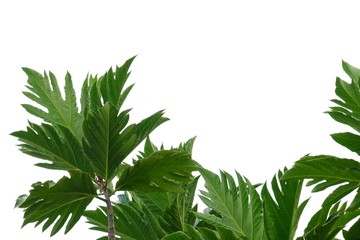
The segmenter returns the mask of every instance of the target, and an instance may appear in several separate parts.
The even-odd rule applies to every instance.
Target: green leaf
[[[136,161],[133,166],[130,166],[122,172],[116,185],[116,190],[123,190],[147,192],[171,191],[176,192],[184,191],[178,183],[185,183],[193,180],[192,171],[199,170],[200,166],[196,162],[192,160],[189,153],[171,150],[163,150],[161,151],[155,152],[146,158]]]
[[[206,240],[219,240],[221,239],[219,233],[216,231],[203,227],[198,227],[197,229],[203,237]]]
[[[28,196],[27,194],[23,194],[19,196],[16,200],[16,202],[14,208],[16,208],[20,206],[28,197]]]
[[[160,240],[191,240],[191,238],[189,238],[184,232],[178,231],[180,232],[177,232],[167,235]]]
[[[352,220],[360,216],[360,208],[353,211],[349,211],[349,209],[346,209],[346,203],[339,207],[340,203],[341,202],[337,202],[336,204],[331,207],[330,205],[325,205],[313,216],[305,230],[304,239],[314,240],[321,239],[327,240],[331,240]]]
[[[209,213],[194,213],[196,217],[216,226],[222,228],[232,231],[237,237],[249,239],[266,239],[264,228],[263,218],[262,203],[259,196],[254,186],[246,179],[236,173],[238,181],[238,186],[236,186],[235,182],[231,175],[225,172],[220,172],[220,177],[209,171],[204,169],[200,171],[205,181],[205,186],[208,191],[200,191],[201,193],[200,198],[207,206],[219,215],[213,215]]]
[[[343,61],[343,67],[344,71],[348,74],[351,79],[351,83],[348,83],[343,80],[339,78],[336,79],[336,88],[335,92],[340,99],[333,99],[332,101],[339,106],[331,107],[331,111],[328,112],[331,117],[335,120],[341,123],[345,124],[360,132],[360,101],[359,80],[359,76],[360,70]]]
[[[286,172],[282,178],[282,180],[299,179],[313,179],[312,184],[319,183],[322,181],[328,181],[335,180],[332,184],[326,187],[335,185],[346,182],[360,182],[360,163],[354,160],[350,159],[339,158],[332,156],[322,155],[317,156],[306,156],[297,161],[293,167]]]
[[[299,203],[303,181],[301,180],[278,181],[284,173],[279,171],[276,179],[276,174],[273,178],[271,184],[274,195],[274,199],[271,195],[265,183],[261,193],[264,204],[264,220],[265,228],[268,239],[280,239],[284,240],[288,239],[290,240],[294,239],[295,234],[301,214],[308,201],[307,199],[299,205]],[[286,172],[286,168],[283,172]]]
[[[123,91],[123,88],[130,74],[129,69],[135,57],[128,59],[121,67],[116,67],[115,74],[112,69],[110,69],[99,79],[100,89],[104,104],[105,103],[109,102],[118,109],[120,109],[129,92],[131,91],[133,85],[132,85]]]
[[[125,128],[129,119],[128,110],[124,111],[119,114],[117,109],[111,103],[107,103],[96,112],[90,113],[84,122],[84,134],[85,138],[83,142],[84,149],[91,162],[94,169],[98,175],[107,181],[111,180],[114,176],[119,165],[155,128],[167,120],[168,119],[162,117],[163,113],[162,111],[156,113],[140,122],[139,124],[133,124]]]
[[[139,205],[144,206],[157,218],[165,212],[165,210],[171,206],[173,202],[176,197],[176,194],[171,192],[131,192],[131,195],[135,201],[139,203]]]
[[[134,137],[128,139],[125,143],[120,137],[120,131],[124,129],[129,119],[128,110],[122,112],[118,115],[117,109],[110,104],[105,104],[105,106],[95,113],[89,114],[84,123],[84,135],[83,144],[84,150],[97,174],[107,181],[112,173],[126,156],[123,156],[122,152],[124,152],[123,148],[130,144],[133,145]]]
[[[32,222],[36,223],[35,227],[46,220],[42,228],[44,232],[48,227],[54,223],[51,233],[51,236],[57,233],[63,226],[67,222],[65,233],[69,232],[71,229],[78,221],[87,207],[96,195],[96,191],[90,177],[86,174],[82,174],[79,172],[72,172],[71,177],[72,178],[62,177],[54,186],[52,182],[48,181],[44,183],[37,183],[33,185],[33,188],[27,198],[19,207],[24,209],[24,221],[23,226]]]
[[[184,186],[183,185],[184,192],[178,193],[172,203],[170,207],[167,208],[159,218],[159,222],[161,226],[165,231],[165,232],[170,233],[178,231],[185,231],[186,224],[191,225],[195,225],[195,218],[192,212],[193,210],[193,203],[197,184],[198,178],[196,178]]]
[[[52,163],[39,163],[35,165],[50,169],[65,170],[69,171],[74,170],[79,170],[92,175],[92,170],[87,158],[86,158],[79,140],[73,135],[73,133],[66,128],[61,126],[54,127],[47,124],[37,125],[33,123],[29,123],[29,126],[26,131],[18,131],[11,134],[19,139],[23,144],[20,145],[20,150],[28,155],[50,161]]]
[[[342,61],[342,66],[344,70],[348,75],[351,79],[357,83],[359,83],[360,77],[360,69],[357,68],[344,61]]]
[[[115,73],[111,67],[103,76],[99,77],[90,75],[85,80],[82,87],[81,100],[81,113],[84,117],[90,112],[96,112],[100,108],[101,108],[108,103],[114,106],[117,110],[121,110],[120,109],[131,90],[133,85],[123,89],[130,74],[129,69],[135,57],[128,59],[121,67],[116,67]]]
[[[67,72],[65,79],[65,100],[62,96],[55,75],[49,72],[49,78],[45,72],[44,76],[37,72],[29,68],[22,68],[28,77],[28,83],[27,87],[29,91],[24,93],[24,95],[47,110],[47,112],[41,109],[28,104],[21,105],[30,113],[52,124],[60,125],[68,129],[79,139],[81,139],[82,133],[82,118],[78,111],[75,92],[73,86],[70,74]]]
[[[323,206],[328,205],[332,205],[336,203],[360,187],[360,184],[354,183],[350,182],[352,183],[350,183],[343,185],[342,185],[335,189],[332,193],[327,196],[322,205]]]
[[[130,205],[126,204],[114,204],[113,207],[114,210],[115,234],[122,239],[135,240],[156,240],[158,239],[152,226],[146,214]],[[91,229],[100,231],[107,232],[107,210],[104,206],[95,210],[86,211],[84,215],[87,218],[87,222],[94,225]]]
[[[349,229],[346,236],[345,240],[358,240],[360,235],[360,217]]]
[[[315,185],[312,192],[321,191],[333,186],[336,186],[340,184],[346,184],[337,187],[326,199],[322,206],[336,203],[359,187],[360,181],[360,163],[354,160],[348,159],[344,159],[331,156],[321,155],[317,156],[306,156],[295,163],[295,165],[282,176],[282,180],[301,179],[312,179],[307,185]]]
[[[352,133],[346,132],[344,133],[340,133],[332,134],[331,136],[336,142],[354,152],[360,155],[360,136]]]

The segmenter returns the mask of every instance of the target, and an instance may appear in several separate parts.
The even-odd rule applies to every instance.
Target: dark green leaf
[[[92,170],[87,158],[85,156],[81,145],[78,139],[66,128],[58,125],[57,128],[47,124],[37,125],[30,122],[27,131],[18,131],[11,134],[24,143],[20,145],[20,150],[26,154],[52,162],[51,164],[47,163],[39,163],[36,165],[50,169],[67,170],[67,171],[74,170],[80,170],[86,173],[92,174]]]
[[[123,190],[147,192],[171,191],[176,192],[184,191],[178,183],[185,183],[190,181],[193,179],[192,172],[197,170],[201,167],[196,162],[191,159],[190,154],[185,152],[169,150],[163,150],[161,151],[155,152],[148,157],[135,162],[134,166],[128,167],[121,175],[116,185],[116,190]]]
[[[132,206],[125,204],[113,204],[115,219],[115,232],[117,236],[121,237],[121,239],[136,240],[156,240],[158,239],[152,226],[149,222],[149,220],[145,214]],[[95,225],[91,229],[100,231],[107,232],[107,211],[105,207],[102,207],[95,210],[90,211],[86,211],[84,215],[87,219],[90,224]]]
[[[104,107],[101,108],[96,112],[91,113],[84,121],[84,133],[85,139],[83,142],[84,149],[91,162],[94,169],[98,175],[107,181],[112,179],[115,175],[117,169],[123,160],[159,125],[166,121],[168,119],[162,117],[163,113],[162,111],[156,113],[140,122],[139,124],[133,124],[125,128],[126,125],[129,119],[128,110],[118,114],[118,110],[110,103],[106,103]]]
[[[349,229],[346,235],[345,240],[359,240],[360,238],[360,217]]]
[[[278,182],[278,181],[275,175],[271,183],[275,199],[273,198],[267,188],[266,183],[264,186],[261,193],[264,203],[264,220],[266,233],[268,238],[273,240],[280,239],[284,240],[288,239],[290,240],[294,239],[295,233],[297,229],[299,219],[306,204],[307,204],[308,200],[305,201],[299,205],[299,201],[302,187],[302,180],[291,180]],[[278,175],[278,179],[282,178],[283,173],[279,170]]]
[[[334,140],[341,145],[356,153],[360,155],[360,136],[352,133],[347,132],[345,133],[339,133],[333,134],[331,135]]]
[[[70,178],[64,177],[61,179],[54,185],[49,181],[42,183],[38,183],[34,185],[32,190],[30,190],[30,194],[24,202],[19,207],[25,210],[23,226],[34,221],[36,226],[46,220],[42,228],[44,232],[48,227],[54,223],[51,233],[51,236],[57,233],[67,221],[65,232],[66,234],[78,221],[87,207],[96,195],[96,191],[90,177],[86,174],[82,174],[79,172],[73,172]]]
[[[317,181],[313,182],[319,183],[320,181],[339,180],[334,183],[337,184],[344,182],[360,182],[360,163],[354,160],[350,159],[346,159],[323,155],[317,156],[306,156],[296,162],[294,166],[286,172],[282,178],[283,180],[294,179],[313,179]]]

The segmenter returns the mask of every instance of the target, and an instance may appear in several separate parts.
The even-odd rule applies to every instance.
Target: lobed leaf
[[[65,79],[65,100],[62,96],[55,75],[49,71],[49,76],[44,72],[44,76],[37,72],[29,68],[23,68],[24,72],[28,75],[27,87],[29,91],[22,93],[27,97],[48,111],[47,112],[41,109],[28,104],[21,105],[31,114],[42,119],[47,122],[53,124],[60,125],[68,129],[80,140],[82,135],[82,130],[81,126],[82,122],[82,118],[78,111],[75,92],[72,85],[71,75],[67,72]]]
[[[30,122],[27,131],[20,131],[14,132],[10,135],[17,137],[23,144],[20,145],[20,150],[28,155],[50,161],[52,163],[39,163],[35,165],[50,169],[64,170],[68,171],[79,170],[85,173],[92,175],[91,167],[84,153],[80,142],[72,132],[63,126],[57,126],[55,127],[47,124],[38,125]]]
[[[294,239],[300,217],[309,199],[306,200],[299,205],[299,203],[303,181],[301,180],[292,179],[287,181],[278,181],[282,176],[284,172],[280,171],[274,176],[271,182],[272,190],[274,194],[274,199],[271,195],[266,185],[266,183],[262,189],[261,195],[263,199],[264,217],[264,223],[267,236],[268,239],[277,239],[290,240]],[[283,171],[286,172],[287,168]]]
[[[126,127],[129,119],[128,110],[124,111],[119,114],[117,109],[110,103],[107,103],[96,112],[90,113],[84,122],[84,137],[83,142],[84,150],[97,174],[108,182],[110,180],[114,177],[119,166],[126,157],[157,127],[168,119],[162,117],[163,113],[162,111],[156,113],[137,124],[133,124]]]
[[[72,228],[79,220],[86,208],[96,195],[96,189],[95,189],[91,179],[87,174],[83,174],[79,172],[72,172],[71,178],[63,177],[55,184],[50,181],[43,183],[37,183],[33,185],[33,189],[31,190],[29,195],[23,203],[19,207],[24,209],[24,221],[23,226],[33,222],[36,223],[36,226],[45,221],[42,230],[44,231],[54,223],[51,233],[51,237],[58,232],[64,225],[67,222],[65,233],[69,232]]]
[[[256,192],[255,188],[248,180],[243,178],[237,172],[238,186],[236,186],[235,182],[231,175],[225,172],[220,172],[220,177],[209,171],[204,169],[200,171],[205,181],[205,186],[208,191],[201,191],[200,198],[209,208],[216,212],[216,214],[204,213],[194,213],[196,217],[217,227],[217,228],[229,230],[234,233],[236,237],[250,239],[266,239],[264,228],[262,205],[259,194]]]
[[[161,151],[155,152],[148,157],[135,162],[133,166],[130,166],[123,171],[116,185],[116,190],[122,190],[146,192],[155,192],[168,191],[179,192],[183,191],[179,183],[185,183],[190,181],[193,179],[192,172],[200,169],[199,164],[192,160],[189,153],[171,150],[163,150]]]

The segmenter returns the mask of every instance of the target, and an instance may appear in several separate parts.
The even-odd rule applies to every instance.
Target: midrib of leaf
[[[72,164],[64,158],[62,157],[64,156],[60,156],[48,150],[40,145],[36,144],[32,142],[30,142],[27,140],[23,142],[27,144],[31,143],[30,145],[36,146],[43,151],[51,156],[55,158],[61,159],[63,162],[64,163],[69,166],[73,168],[78,170],[80,168]],[[46,141],[45,141],[48,147],[50,148],[50,147]],[[58,148],[58,149],[60,148],[56,145]],[[50,161],[52,160],[48,160],[46,161]],[[77,159],[76,157],[75,159]],[[81,171],[83,171],[82,169]]]
[[[295,223],[298,221],[298,208],[302,187],[302,180],[300,180],[299,182],[298,180],[295,196],[295,200],[293,206],[293,213],[291,218],[291,222],[289,234],[288,239],[293,239],[293,238],[295,234],[296,228],[294,228]]]
[[[227,217],[233,221],[238,228],[239,229],[233,228],[234,230],[235,231],[239,233],[244,236],[246,236],[247,235],[243,232],[241,227],[236,220],[232,215],[230,210],[222,199],[221,197],[211,183],[212,190],[216,193],[218,194],[216,195],[220,198],[221,202],[220,203],[216,201],[212,198],[211,201],[215,202],[222,205],[223,207],[224,205],[227,212],[226,218]],[[225,226],[228,227],[230,226]]]
[[[160,209],[161,209],[162,211],[163,207],[153,200],[154,199],[149,196],[148,197],[147,195],[148,199],[150,199],[152,203]],[[166,200],[168,201],[169,207],[171,204],[171,202],[168,196],[167,195]],[[166,194],[168,193],[163,193]]]
[[[53,208],[48,211],[44,212],[45,213],[39,216],[41,217],[45,216],[52,212],[62,208],[63,207],[65,207],[77,202],[89,199],[90,197],[80,197],[82,198],[78,198],[74,200],[67,202],[61,205],[57,205],[59,206]],[[86,195],[91,195],[89,196],[94,197],[93,195],[88,194]],[[56,193],[56,194],[53,195],[58,195],[60,193]],[[46,194],[48,195],[52,195],[54,194]]]
[[[106,130],[107,139],[106,143],[107,145],[105,151],[106,151],[105,154],[106,159],[105,162],[105,179],[108,180],[109,164],[109,156],[110,140],[110,109],[108,104],[108,107],[106,109],[107,125],[106,128],[107,132]]]

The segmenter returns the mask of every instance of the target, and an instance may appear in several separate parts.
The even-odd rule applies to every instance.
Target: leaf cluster
[[[345,240],[360,240],[360,164],[358,160],[326,155],[304,156],[289,169],[285,168],[277,172],[269,183],[253,184],[244,176],[236,172],[234,176],[224,171],[217,174],[203,168],[191,158],[195,137],[173,148],[156,147],[149,137],[150,133],[167,120],[161,110],[137,123],[128,124],[130,109],[122,110],[123,103],[134,85],[124,88],[130,73],[131,58],[123,66],[108,70],[102,77],[88,76],[83,84],[80,101],[82,109],[78,109],[70,74],[65,77],[65,98],[61,95],[55,76],[50,72],[43,75],[27,68],[23,68],[28,77],[28,91],[23,93],[42,108],[24,104],[25,110],[45,121],[39,125],[30,122],[26,131],[18,131],[11,134],[21,140],[20,151],[45,161],[35,164],[40,167],[67,171],[70,177],[65,176],[57,182],[34,183],[29,195],[21,195],[15,205],[24,209],[24,225],[30,223],[43,224],[43,231],[52,226],[51,235],[56,234],[66,223],[65,232],[69,231],[83,215],[94,230],[108,232],[108,208],[100,205],[96,210],[85,210],[93,198],[100,198],[101,191],[109,191],[113,195],[119,191],[118,201],[112,203],[115,217],[115,232],[117,239],[148,240],[284,240],[318,239],[333,240],[341,234]],[[336,105],[327,112],[333,119],[352,128],[355,132],[337,133],[330,135],[337,143],[360,155],[360,70],[343,61],[343,69],[351,79],[349,83],[337,77],[336,82],[336,93],[339,98],[331,101]],[[302,235],[296,237],[298,225],[303,211],[310,199],[301,199],[304,182],[316,193],[331,188],[333,189],[309,221]],[[202,212],[198,211],[198,206],[194,203],[198,181],[201,176],[205,182],[204,189],[200,189],[199,197],[207,208]],[[130,164],[124,162],[139,144],[145,140],[144,150],[139,152]],[[193,178],[192,171],[199,171],[200,176]],[[116,181],[114,188],[111,181]],[[105,240],[106,235],[98,240]]]
[[[151,192],[168,191],[178,192],[183,190],[180,185],[190,181],[194,178],[192,172],[199,169],[200,165],[194,161],[189,153],[181,149],[163,150],[147,154],[130,165],[124,162],[136,148],[159,126],[169,120],[164,116],[164,111],[159,111],[137,123],[129,124],[130,116],[130,109],[122,109],[125,100],[133,87],[133,85],[126,87],[126,83],[130,75],[129,69],[134,59],[133,57],[114,70],[110,68],[102,77],[87,75],[82,87],[79,108],[71,76],[68,72],[65,77],[64,96],[61,92],[56,77],[52,72],[41,74],[29,68],[23,68],[28,78],[27,90],[23,94],[36,104],[22,104],[27,112],[44,121],[40,124],[29,122],[26,130],[16,131],[11,134],[21,142],[19,146],[21,151],[31,156],[43,160],[35,165],[46,169],[66,171],[70,178],[65,176],[56,183],[50,181],[34,184],[28,195],[21,195],[17,202],[17,206],[24,209],[24,225],[34,222],[36,226],[44,222],[43,231],[53,224],[51,235],[55,234],[66,224],[65,233],[71,229],[84,213],[86,208],[95,197],[101,199],[102,192],[114,194],[118,191],[129,190],[147,191]],[[146,143],[146,151],[150,147]],[[112,181],[116,181],[114,189]]]

